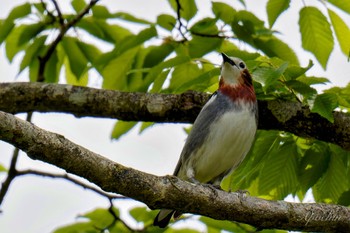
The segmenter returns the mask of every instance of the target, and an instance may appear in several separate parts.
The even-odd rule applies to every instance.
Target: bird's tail
[[[169,223],[172,217],[176,211],[175,210],[163,209],[159,211],[159,212],[155,218],[153,224],[155,226],[157,226],[161,228],[165,228]]]

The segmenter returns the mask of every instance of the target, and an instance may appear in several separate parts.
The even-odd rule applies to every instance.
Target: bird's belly
[[[232,111],[221,116],[220,119],[211,126],[209,134],[202,147],[195,154],[192,165],[195,175],[195,179],[203,183],[208,182],[235,167],[238,166],[248,152],[254,139],[257,126],[254,114],[249,109],[244,109],[238,112]]]

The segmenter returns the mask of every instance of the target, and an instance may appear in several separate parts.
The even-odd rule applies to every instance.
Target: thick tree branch
[[[260,228],[275,228],[293,230],[339,232],[350,232],[350,209],[342,206],[323,204],[312,204],[290,203],[282,201],[269,201],[236,193],[228,193],[220,190],[214,191],[207,187],[182,181],[175,177],[168,176],[164,177],[159,177],[129,168],[111,161],[76,144],[57,134],[48,132],[39,128],[32,124],[17,118],[11,114],[0,111],[0,139],[9,143],[23,150],[33,159],[37,159],[57,166],[69,172],[85,178],[99,186],[105,191],[118,193],[135,199],[145,203],[151,208],[169,208],[207,216],[217,219],[223,219],[247,223]]]
[[[34,83],[2,83],[0,86],[0,110],[7,112],[14,113],[35,111],[42,112],[61,112],[73,114],[79,117],[86,116],[114,118],[126,121],[146,121],[159,122],[190,123],[194,121],[204,103],[208,100],[210,94],[195,92],[187,92],[178,95],[170,94],[128,93],[123,92],[65,85]],[[338,112],[334,112],[334,123],[331,123],[317,114],[311,113],[308,107],[296,102],[273,100],[275,101],[259,101],[259,129],[288,131],[302,137],[313,138],[336,144],[347,150],[350,150],[350,118],[349,114]]]

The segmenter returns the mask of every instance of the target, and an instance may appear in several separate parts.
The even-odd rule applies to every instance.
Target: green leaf
[[[317,113],[328,120],[329,121],[333,123],[334,121],[333,114],[333,110],[338,106],[337,95],[333,93],[322,93],[324,94],[317,95],[312,105],[311,106],[311,112]]]
[[[328,0],[327,2],[331,3],[332,4],[342,10],[350,14],[350,2],[345,0]]]
[[[176,18],[174,16],[167,14],[159,14],[157,18],[157,24],[163,28],[170,31],[175,27],[176,23]]]
[[[119,56],[118,56],[109,62],[104,68],[101,73],[103,77],[104,78],[102,87],[106,89],[123,90],[127,90],[127,74],[130,70],[135,59],[135,57],[139,49],[140,48],[136,47],[127,51]]]
[[[204,55],[217,49],[220,47],[223,40],[224,39],[218,38],[213,38],[197,36],[193,35],[192,41],[191,39],[189,42],[188,47],[189,51],[189,55],[193,58],[200,58],[204,56]]]
[[[309,51],[314,54],[317,59],[324,69],[326,68],[329,57],[333,49],[334,43],[331,29],[326,17],[322,13],[320,10],[314,7],[303,7],[300,12],[299,25],[302,38],[302,45],[304,49]]]
[[[176,56],[176,57],[169,59],[153,67],[149,72],[145,78],[144,84],[148,87],[150,83],[151,83],[159,77],[159,76],[165,69],[174,67],[176,66],[190,61],[190,58],[187,56]]]
[[[350,52],[350,45],[349,41],[350,35],[350,29],[344,21],[333,11],[329,9],[328,8],[328,13],[330,17],[331,21],[332,24],[337,38],[341,49],[343,53],[347,56],[349,56]]]
[[[110,42],[116,44],[120,43],[122,40],[128,36],[132,35],[132,33],[127,29],[118,25],[113,25],[109,24],[104,20],[99,19],[91,17],[85,17],[77,23],[77,27],[81,28],[89,33],[94,36],[104,41]]]
[[[166,70],[160,73],[156,79],[154,80],[153,85],[150,91],[148,92],[153,93],[158,93],[161,89],[164,83],[167,78],[170,71],[170,69],[169,69],[167,70]]]
[[[175,67],[170,81],[169,89],[176,89],[181,86],[184,82],[188,82],[188,81],[192,80],[199,75],[201,71],[200,70],[197,64],[193,62],[189,62],[187,63],[181,64]]]
[[[21,62],[20,67],[19,73],[20,73],[27,67],[28,67],[33,60],[38,60],[38,57],[43,50],[44,46],[47,36],[42,36],[36,39],[27,47],[26,52]]]
[[[64,63],[65,67],[65,78],[68,84],[78,86],[87,86],[88,82],[88,72],[85,72],[78,80],[76,77],[72,72],[70,66],[70,65],[67,59],[66,59]]]
[[[87,67],[87,63],[88,61],[84,54],[78,45],[78,39],[70,37],[64,37],[61,43],[68,58],[72,72],[75,76],[76,76],[78,80],[84,72],[86,72]]]
[[[350,206],[350,190],[347,191],[342,193],[342,194],[339,198],[337,203],[340,205],[346,206]]]
[[[85,7],[86,6],[86,2],[83,0],[72,0],[71,4],[73,8],[76,12],[76,13],[80,13]]]
[[[153,23],[144,19],[138,18],[128,13],[124,12],[119,12],[117,13],[112,14],[113,18],[117,18],[123,20],[135,23],[144,24],[146,24],[149,25]]]
[[[272,153],[277,149],[280,142],[279,132],[271,130],[269,131],[262,130],[258,130],[256,136],[255,141],[250,151],[245,158],[240,166],[230,175],[230,179],[229,186],[226,186],[226,190],[230,189],[235,190],[239,189],[241,190],[248,189],[253,181],[257,178],[258,173],[263,165],[263,161]],[[251,195],[255,195],[252,193],[250,189]],[[259,193],[254,193],[257,195]]]
[[[29,68],[29,78],[31,82],[36,82],[38,77],[39,64],[39,60],[37,59],[35,59],[30,63]]]
[[[0,165],[0,173],[5,172],[7,172],[8,171],[6,167],[1,164]]]
[[[330,82],[329,79],[322,77],[318,77],[312,76],[308,77],[304,76],[300,76],[302,77],[297,78],[297,80],[302,82],[310,86],[310,85],[321,84],[325,84]]]
[[[309,63],[307,67],[301,67],[293,64],[289,66],[288,67],[285,72],[284,74],[287,80],[292,80],[296,79],[301,76],[304,77],[306,76],[302,76],[313,66],[313,64],[312,60],[309,60]]]
[[[22,24],[23,28],[20,35],[19,34],[18,42],[18,46],[20,46],[28,42],[32,39],[36,37],[45,27],[45,25],[41,22],[34,24]]]
[[[115,54],[119,54],[127,50],[137,46],[152,38],[157,36],[157,32],[154,26],[149,27],[141,31],[136,35],[131,36],[127,37],[120,42],[118,46],[115,50],[114,52]]]
[[[213,85],[218,82],[218,77],[220,74],[220,70],[219,68],[215,68],[200,74],[198,76],[184,80],[182,84],[178,87],[176,88],[175,93],[181,93],[187,90],[192,90],[203,91],[207,89],[209,87]]]
[[[299,182],[303,193],[306,193],[308,189],[312,187],[321,177],[327,171],[330,159],[330,152],[328,144],[322,142],[316,141],[305,153],[300,163],[298,171],[299,171]]]
[[[229,221],[216,220],[208,217],[201,216],[199,219],[199,221],[203,222],[207,227],[210,227],[216,229],[223,230],[226,232],[244,233],[253,231],[256,229],[255,228],[246,224],[233,222]]]
[[[124,135],[132,129],[138,122],[135,122],[117,121],[113,129],[111,137],[113,138],[111,139],[116,139],[116,140],[120,139],[120,137]]]
[[[196,5],[195,0],[179,0],[180,6],[180,12],[181,18],[182,18],[188,21],[193,18],[196,14],[198,10]],[[168,0],[172,8],[176,13],[178,9],[178,7],[176,1],[177,0]]]
[[[193,33],[193,34],[198,33],[206,35],[217,35],[219,31],[216,25],[217,19],[208,17],[203,19],[202,19],[194,24],[189,30]]]
[[[93,223],[89,222],[85,222],[83,223],[79,222],[74,224],[73,224],[57,228],[58,229],[55,229],[53,233],[77,233],[86,232],[93,233],[97,233],[96,228],[97,227],[94,227]]]
[[[265,37],[267,36],[261,36],[263,37],[258,37],[253,39],[253,43],[254,47],[261,50],[267,55],[270,57],[277,57],[285,61],[289,61],[292,64],[299,65],[299,62],[297,57],[294,51],[285,43],[277,38],[273,36]]]
[[[144,223],[146,225],[153,223],[153,221],[157,213],[157,211],[151,211],[146,208],[147,207],[135,207],[129,211],[129,213],[136,221]]]
[[[14,22],[16,19],[24,17],[31,13],[31,7],[30,3],[27,3],[20,5],[12,9],[8,16],[0,25],[0,44],[5,40],[11,31],[14,27],[15,26]]]
[[[61,67],[59,63],[57,52],[57,50],[54,50],[47,63],[46,64],[44,73],[45,81],[45,82],[52,83],[57,83],[59,79],[60,69]]]
[[[347,176],[347,166],[346,168],[347,161],[344,162],[343,159],[349,157],[348,154],[341,149],[334,146],[330,144],[330,146],[332,153],[329,163],[327,172],[323,175],[321,179],[317,182],[313,189],[313,193],[316,201],[319,202],[333,203],[337,203],[337,202],[341,195],[349,189],[349,180]]]
[[[290,80],[286,82],[285,81],[285,85],[289,87],[291,89],[301,94],[306,98],[310,97],[316,94],[317,94],[317,90],[304,83],[297,80]]]
[[[12,31],[6,39],[6,48],[5,46],[6,52],[7,58],[8,58],[10,62],[12,62],[14,57],[21,51],[26,47],[23,45],[19,45],[18,41],[19,41],[20,36],[25,28],[27,26],[23,25],[20,25],[12,30]]]
[[[281,14],[282,13],[289,8],[290,2],[290,0],[270,0],[267,2],[266,11],[267,9],[268,21],[271,29],[277,19]]]
[[[288,62],[284,62],[281,66],[276,69],[272,67],[260,67],[253,71],[253,74],[254,80],[262,84],[264,92],[265,91],[269,88],[269,87],[274,85],[287,68],[288,66]]]
[[[229,24],[230,24],[233,22],[235,14],[236,14],[236,10],[234,9],[229,5],[225,3],[219,2],[212,2],[212,10],[217,19],[221,19],[224,23]]]
[[[288,140],[282,144],[275,153],[269,155],[269,156],[264,162],[264,164],[259,176],[259,184],[258,189],[260,194],[268,195],[275,199],[282,199],[286,197],[289,193],[295,193],[297,185],[297,176],[298,156],[297,147],[294,141],[290,139],[286,139]]]
[[[90,63],[94,65],[96,60],[102,53],[100,49],[99,49],[95,46],[91,44],[86,43],[81,41],[77,41],[77,44],[80,49],[80,50],[84,55]]]

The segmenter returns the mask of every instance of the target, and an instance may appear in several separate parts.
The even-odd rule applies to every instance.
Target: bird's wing
[[[204,142],[209,133],[210,129],[210,125],[219,118],[219,116],[223,114],[225,110],[229,109],[228,105],[232,104],[230,100],[220,92],[215,92],[204,106],[198,116],[194,123],[191,131],[187,139],[181,154],[180,158],[173,174],[176,176],[179,172],[183,163],[188,160],[192,153],[194,153]]]

